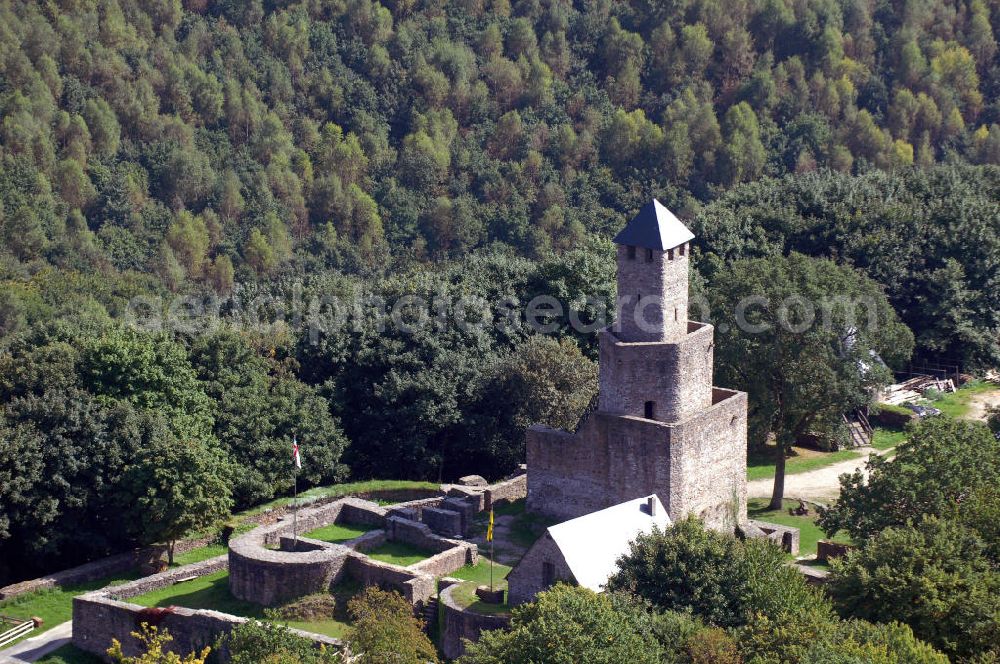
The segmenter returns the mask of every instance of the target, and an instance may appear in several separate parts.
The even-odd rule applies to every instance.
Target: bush
[[[300,598],[281,607],[277,611],[277,615],[286,620],[302,621],[309,622],[334,618],[336,606],[336,598],[328,593],[317,593]]]
[[[363,592],[349,601],[348,607],[353,623],[347,637],[353,651],[360,653],[355,661],[359,664],[382,664],[388,662],[395,664],[426,664],[439,661],[434,647],[423,631],[423,623],[414,617],[412,606],[397,592],[387,592],[375,587],[369,587]]]
[[[534,602],[517,607],[514,611],[510,631],[497,630],[483,633],[478,643],[470,645],[460,662],[464,664],[533,664],[539,662],[585,662],[589,664],[617,664],[623,662],[634,664],[658,664],[666,659],[652,632],[653,620],[649,613],[635,601],[609,594],[599,594],[587,589],[560,584],[549,590],[539,594]]]
[[[250,620],[237,626],[229,633],[220,638],[215,650],[229,650],[231,664],[336,664],[343,661],[340,653],[323,647],[317,648],[313,642],[295,635],[286,627],[267,621]]]
[[[985,652],[1000,642],[1000,574],[987,557],[985,545],[976,532],[960,524],[926,516],[918,525],[888,529],[842,559],[834,561],[828,589],[842,615],[878,622],[898,621],[909,625],[916,635],[952,656],[969,657]]]
[[[619,560],[619,571],[608,581],[608,590],[635,593],[661,610],[688,611],[719,627],[734,627],[744,624],[754,614],[773,616],[783,613],[794,614],[824,603],[816,591],[808,587],[803,578],[786,564],[784,552],[768,540],[756,539],[741,541],[732,536],[705,529],[701,521],[688,517],[667,529],[639,536],[631,545],[629,553]]]

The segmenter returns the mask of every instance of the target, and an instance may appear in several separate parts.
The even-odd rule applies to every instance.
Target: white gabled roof
[[[629,544],[641,534],[651,532],[654,526],[664,529],[671,525],[669,516],[657,497],[653,495],[626,502],[552,526],[548,530],[579,585],[601,593],[608,579],[617,571],[617,560],[629,551]],[[648,505],[650,497],[654,502],[654,514],[650,515]]]

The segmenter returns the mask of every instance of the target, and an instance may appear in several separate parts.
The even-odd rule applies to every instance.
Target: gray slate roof
[[[641,208],[639,212],[614,239],[615,244],[628,245],[663,251],[669,250],[688,242],[696,236],[672,213],[657,200],[654,199]]]

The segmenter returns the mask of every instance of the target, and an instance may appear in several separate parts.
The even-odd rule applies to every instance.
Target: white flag
[[[293,436],[293,458],[296,469],[301,469],[301,459],[298,445],[296,440]]]

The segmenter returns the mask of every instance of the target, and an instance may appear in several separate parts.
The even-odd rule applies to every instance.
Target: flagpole
[[[294,494],[293,503],[293,550],[297,551],[297,514],[298,510],[297,487],[297,479],[300,467],[300,457],[297,444],[297,437],[293,435],[294,462],[293,479]]]

